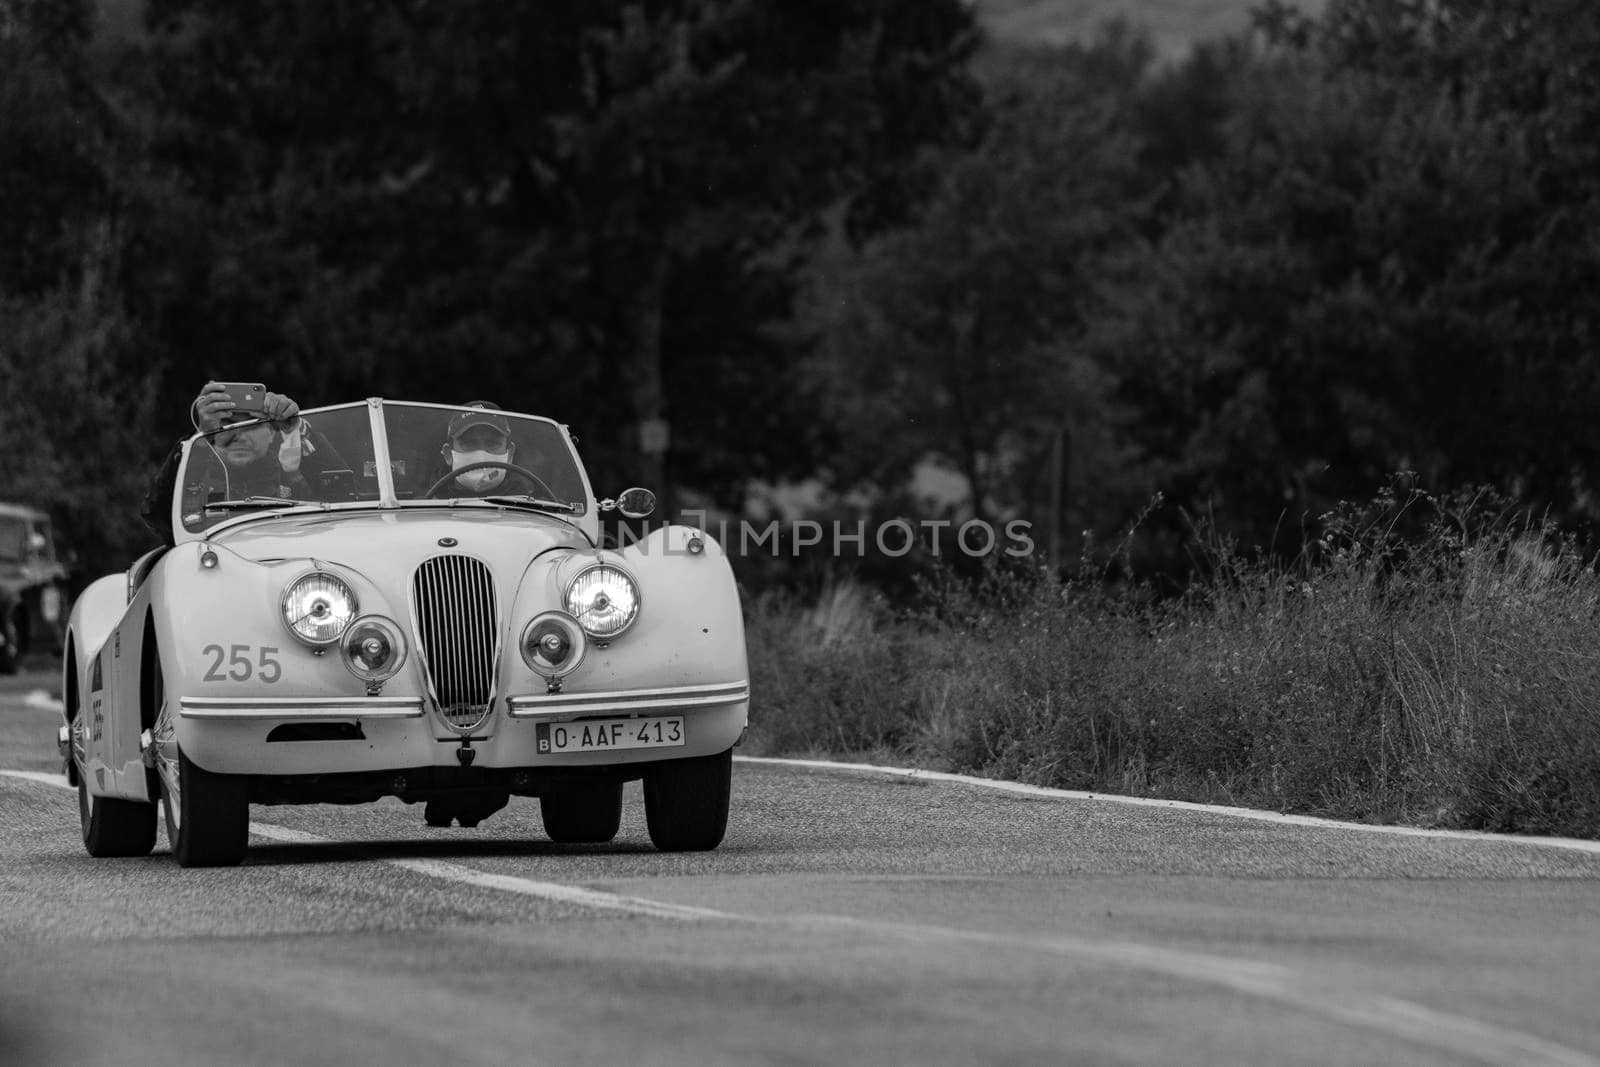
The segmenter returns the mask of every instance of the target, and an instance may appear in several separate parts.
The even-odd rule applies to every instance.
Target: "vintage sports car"
[[[171,544],[88,586],[71,609],[64,657],[63,722],[58,735],[68,777],[78,786],[83,840],[93,856],[141,855],[154,848],[159,800],[173,854],[182,866],[236,865],[246,855],[250,805],[375,802],[386,795],[424,804],[428,824],[474,826],[518,795],[539,798],[544,830],[556,843],[606,842],[618,833],[625,781],[642,778],[648,835],[663,850],[711,850],[724,836],[730,797],[731,753],[747,726],[748,676],[740,602],[729,564],[718,542],[696,529],[668,524],[631,537],[617,516],[640,519],[654,507],[653,494],[638,488],[598,501],[564,425],[496,409],[371,400],[308,411],[289,424],[237,423],[183,443],[170,497]],[[470,435],[477,451],[451,450]]]
[[[65,560],[58,554],[49,515],[37,508],[0,503],[0,674],[15,673],[21,656],[33,650],[60,653],[65,631],[68,569]]]

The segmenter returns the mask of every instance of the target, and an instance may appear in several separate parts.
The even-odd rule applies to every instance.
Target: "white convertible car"
[[[237,423],[183,444],[170,497],[173,543],[90,585],[72,607],[64,657],[64,720],[58,736],[68,776],[78,786],[83,842],[93,856],[143,855],[155,845],[159,802],[173,854],[182,866],[235,865],[246,856],[250,805],[375,802],[386,795],[424,804],[428,824],[474,826],[517,795],[538,797],[545,831],[556,843],[606,842],[619,831],[624,781],[642,779],[648,835],[660,850],[706,850],[722,841],[729,809],[731,754],[748,722],[748,670],[739,596],[727,559],[715,540],[692,528],[665,524],[640,537],[602,538],[602,517],[647,515],[655,501],[645,489],[598,501],[564,425],[497,409],[371,400],[307,411],[296,424]],[[481,451],[451,459],[456,431],[475,429]]]

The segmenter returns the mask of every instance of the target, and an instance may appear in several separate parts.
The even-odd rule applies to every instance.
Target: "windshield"
[[[563,514],[581,515],[586,511],[587,488],[565,436],[553,421],[507,412],[438,405],[383,402],[380,408],[384,430],[383,448],[374,447],[371,406],[359,404],[307,411],[294,424],[246,423],[195,437],[179,477],[181,525],[194,533],[242,512],[303,504],[320,507],[384,503],[387,491],[400,506],[456,500],[487,500],[532,505]],[[379,479],[380,453],[387,452],[391,479]]]
[[[0,561],[13,562],[20,562],[26,558],[28,541],[27,525],[22,519],[0,518]]]

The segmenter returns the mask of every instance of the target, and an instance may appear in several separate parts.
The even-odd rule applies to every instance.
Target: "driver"
[[[463,406],[474,410],[460,412],[451,418],[440,453],[446,472],[461,470],[474,464],[487,463],[512,464],[516,445],[511,436],[509,421],[498,413],[501,407],[489,401],[472,401]],[[457,475],[450,483],[451,496],[483,496],[498,492],[508,473],[507,468],[486,466]]]

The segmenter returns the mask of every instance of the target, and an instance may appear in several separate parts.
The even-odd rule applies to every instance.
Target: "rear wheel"
[[[620,827],[623,793],[623,783],[615,782],[540,796],[541,816],[546,833],[552,841],[565,844],[610,842],[616,835]]]
[[[181,867],[233,866],[242,862],[248,846],[248,780],[240,776],[216,774],[195,766],[181,748],[176,748],[176,760],[165,761],[161,768],[162,798],[168,839],[175,858]]]
[[[646,772],[643,782],[647,825],[652,842],[662,851],[702,851],[716,848],[725,834],[731,789],[731,749],[714,755],[669,761],[655,765]]]
[[[97,858],[141,856],[149,854],[154,847],[157,830],[156,804],[96,796],[88,790],[85,774],[78,773],[78,794],[83,841],[88,854]]]
[[[21,628],[15,611],[7,611],[0,619],[0,674],[13,674],[17,672],[20,653]]]

